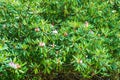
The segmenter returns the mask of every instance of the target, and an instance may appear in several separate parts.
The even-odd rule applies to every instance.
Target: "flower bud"
[[[40,41],[39,46],[44,47],[45,45],[45,43],[44,42],[41,42]]]
[[[39,28],[35,28],[35,31],[38,32],[41,30]]]
[[[58,32],[59,31],[55,30],[51,32],[54,34],[58,34]]]

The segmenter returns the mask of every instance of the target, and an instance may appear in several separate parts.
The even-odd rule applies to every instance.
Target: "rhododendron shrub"
[[[8,80],[6,79],[13,80],[59,80],[57,79],[66,80],[107,80],[105,79],[112,80],[119,80],[120,72],[120,15],[119,17],[120,11],[120,0],[90,0],[92,1],[86,0],[27,0],[0,0],[0,80]]]

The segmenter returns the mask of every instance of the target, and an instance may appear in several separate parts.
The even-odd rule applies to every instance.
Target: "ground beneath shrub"
[[[68,74],[60,73],[55,76],[53,78],[51,75],[47,76],[44,80],[114,80],[109,78],[111,77],[101,77],[97,75],[92,77],[93,78],[87,79],[89,78],[84,78],[81,76],[79,75],[81,74],[76,74],[70,73]]]

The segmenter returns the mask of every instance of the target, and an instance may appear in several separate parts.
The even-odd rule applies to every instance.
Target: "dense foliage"
[[[100,80],[104,79],[115,80],[119,80],[120,72],[120,0],[0,0],[0,80],[44,80],[55,80],[59,79],[64,80],[81,80],[85,79],[85,80],[89,79]]]

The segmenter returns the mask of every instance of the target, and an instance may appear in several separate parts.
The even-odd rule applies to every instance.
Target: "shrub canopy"
[[[95,79],[102,79],[100,78],[106,79],[106,78],[110,79],[114,79],[118,80],[120,75],[120,14],[120,0],[0,0],[0,80],[12,79],[18,80],[27,79],[35,80],[42,79],[51,80],[59,78],[64,80]]]

